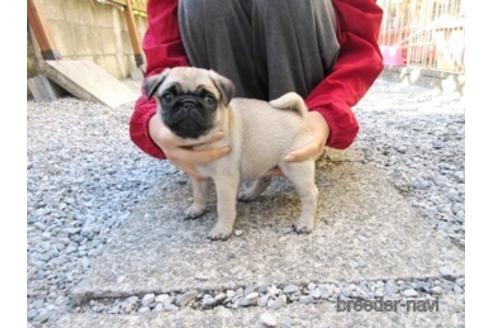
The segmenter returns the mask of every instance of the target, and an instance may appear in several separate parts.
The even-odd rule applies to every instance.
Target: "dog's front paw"
[[[294,230],[298,233],[303,233],[308,234],[312,232],[314,227],[314,220],[310,219],[300,219],[302,218],[298,219],[296,223],[293,224],[293,226]]]
[[[209,234],[209,238],[212,240],[226,240],[231,236],[232,232],[233,229],[224,225],[220,224],[216,224]]]
[[[192,204],[191,206],[186,209],[184,213],[185,215],[185,219],[193,219],[197,218],[202,215],[206,212],[206,207],[204,206],[199,205],[195,204]]]

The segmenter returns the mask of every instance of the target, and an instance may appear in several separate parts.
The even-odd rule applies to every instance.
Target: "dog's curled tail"
[[[304,117],[308,110],[306,105],[302,97],[298,94],[294,92],[289,92],[276,99],[270,101],[269,104],[273,107],[278,109],[287,110],[292,110],[298,114],[302,117]]]

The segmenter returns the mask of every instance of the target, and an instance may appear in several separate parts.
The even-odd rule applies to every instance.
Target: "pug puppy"
[[[144,91],[148,97],[155,97],[158,105],[158,114],[165,126],[176,135],[184,139],[196,140],[196,148],[230,146],[231,150],[229,154],[217,160],[195,167],[202,176],[211,178],[216,186],[218,220],[208,236],[213,240],[225,240],[231,235],[236,218],[236,202],[241,181],[247,179],[255,179],[253,185],[239,196],[239,200],[250,201],[258,197],[270,183],[270,178],[266,174],[277,165],[293,184],[301,200],[303,211],[293,226],[298,233],[310,233],[313,229],[317,206],[318,189],[315,184],[315,161],[311,159],[300,162],[286,162],[284,158],[290,150],[301,147],[311,141],[312,137],[304,119],[307,109],[303,100],[298,94],[291,92],[269,102],[245,98],[233,98],[235,89],[233,82],[213,71],[190,67],[176,67],[171,69],[167,69],[159,75],[148,78],[144,83]],[[192,178],[193,195],[194,199],[193,203],[184,213],[189,218],[196,218],[206,211],[207,191],[207,181],[202,181]],[[226,134],[224,138],[212,144],[199,144],[220,131]]]

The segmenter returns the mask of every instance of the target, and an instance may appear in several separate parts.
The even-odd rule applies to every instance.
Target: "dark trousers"
[[[179,0],[178,20],[181,36],[190,65],[214,70],[232,80],[236,86],[236,96],[271,100],[291,91],[295,91],[305,98],[330,71],[338,55],[339,45],[336,36],[336,17],[331,0]]]

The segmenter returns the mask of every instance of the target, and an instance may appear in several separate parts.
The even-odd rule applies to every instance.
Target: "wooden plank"
[[[144,64],[143,55],[140,38],[136,25],[134,14],[139,13],[146,12],[145,5],[147,1],[117,0],[108,0],[108,3],[119,7],[124,10],[125,19],[128,30],[136,64],[137,68]],[[134,7],[134,2],[137,6],[137,8]]]
[[[65,94],[63,89],[58,86],[49,80],[43,75],[39,75],[34,77],[27,80],[28,88],[32,95],[35,101],[42,102],[48,102],[53,101],[61,97]]]
[[[27,9],[28,21],[35,35],[37,41],[39,45],[43,59],[49,60],[60,59],[59,51],[56,48],[52,38],[50,34],[48,26],[41,11],[35,0],[27,0]]]
[[[131,0],[126,0],[125,16],[128,29],[130,37],[135,60],[137,67],[140,67],[143,63],[143,53],[140,44],[140,38],[137,29],[135,19],[133,15],[133,9]]]
[[[110,0],[109,3],[113,3],[124,7],[125,5],[126,7],[126,0]]]
[[[146,13],[147,9],[147,1],[145,0],[132,0],[132,3],[133,9],[135,12]]]
[[[79,99],[97,102],[107,105],[111,108],[115,108],[126,103],[133,102],[138,98],[138,94],[108,73],[92,61],[84,60],[60,60],[58,61],[46,61],[42,68],[46,75],[54,82]]]
[[[145,0],[130,0],[132,9],[134,13],[146,14],[147,1]],[[126,7],[127,5],[127,0],[107,0],[108,3],[114,5],[122,7]]]

